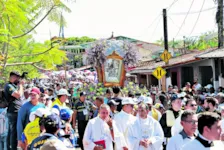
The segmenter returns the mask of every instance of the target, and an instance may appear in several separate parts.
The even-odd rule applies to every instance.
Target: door
[[[200,65],[199,70],[201,74],[201,84],[202,86],[206,86],[208,84],[212,84],[213,86],[213,83],[211,83],[211,78],[213,78],[213,71],[211,66],[201,66]]]
[[[171,81],[173,86],[175,86],[176,85],[177,87],[177,72],[171,72]]]
[[[186,83],[186,82],[190,82],[192,85],[193,81],[193,67],[182,67],[181,71],[182,83],[182,87],[184,87]]]

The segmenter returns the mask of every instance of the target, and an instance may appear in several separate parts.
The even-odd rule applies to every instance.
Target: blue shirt
[[[98,116],[98,110],[97,108],[94,112],[93,118],[94,116],[94,118]]]
[[[28,123],[30,122],[29,119],[30,113],[35,111],[39,108],[45,108],[45,105],[43,103],[39,103],[36,105],[34,106],[30,101],[28,102],[27,102],[23,105],[22,106],[18,113],[17,124],[17,138],[18,140],[22,140],[22,137],[21,139],[23,131]]]
[[[7,112],[7,108],[0,108],[0,136],[3,137],[7,136],[8,130],[8,119],[6,114]]]
[[[105,97],[104,100],[104,104],[108,104],[108,98]]]

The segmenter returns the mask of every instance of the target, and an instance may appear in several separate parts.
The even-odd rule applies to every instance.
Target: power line
[[[180,30],[180,26],[179,26],[176,24],[175,23],[173,20],[170,16],[167,16],[178,29]]]
[[[202,5],[199,13],[196,21],[191,31],[190,35],[191,35],[195,28],[200,17],[200,15],[205,3],[205,0],[203,0],[203,4]]]
[[[171,8],[178,0],[174,0],[168,8],[167,6],[167,10],[168,12]]]
[[[154,35],[156,30],[157,30],[157,26],[158,27],[160,22],[162,18],[161,17],[158,21],[158,23],[157,23],[155,28],[153,32],[151,38],[150,36],[150,40]]]
[[[209,11],[210,10],[217,9],[217,7],[212,7],[210,8],[204,9],[200,11],[195,11],[189,12],[188,15],[191,14],[197,14],[203,12]],[[186,15],[187,13],[188,12],[181,12],[177,13],[169,13],[169,15]]]
[[[144,31],[152,27],[152,26],[162,15],[162,13],[160,13],[151,23],[147,28],[142,31]],[[137,37],[139,37],[143,36],[146,32],[141,33],[143,34],[139,33],[142,34]]]
[[[157,21],[162,14],[160,13],[152,22],[147,28],[151,28],[151,27],[156,21],[156,19]]]
[[[182,23],[180,28],[177,33],[175,37],[175,39],[178,35],[183,26],[183,24],[184,24],[187,17],[193,5],[194,1],[195,0],[192,0],[192,2],[188,11],[188,12],[185,17]]]

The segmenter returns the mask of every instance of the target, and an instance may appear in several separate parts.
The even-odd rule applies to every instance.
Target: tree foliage
[[[66,39],[66,41],[65,45],[78,45],[82,44],[96,41],[96,39],[85,36],[81,37],[70,37]]]
[[[14,70],[15,69],[21,72],[24,71],[28,71],[30,77],[38,76],[38,70],[44,70],[55,69],[56,64],[61,64],[66,58],[65,52],[58,50],[59,44],[52,44],[49,40],[44,43],[38,43],[33,40],[32,36],[35,32],[35,28],[45,19],[47,19],[60,25],[66,25],[65,19],[63,19],[62,12],[70,12],[71,10],[64,4],[62,0],[1,0],[0,3],[0,59],[0,63],[1,75],[6,76],[10,70]]]
[[[218,40],[217,33],[213,31],[209,31],[209,32],[204,33],[199,36],[190,37],[186,37],[185,40],[179,40],[169,41],[169,47],[173,47],[178,49],[179,48],[183,48],[185,42],[185,48],[189,50],[205,50],[211,48],[217,47],[218,45]],[[164,46],[164,42],[162,38],[161,39],[156,41],[159,45]]]

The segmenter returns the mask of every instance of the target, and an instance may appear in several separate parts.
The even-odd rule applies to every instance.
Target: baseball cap
[[[209,89],[214,86],[211,85],[213,84],[209,84],[203,88]]]
[[[57,96],[58,94],[58,96],[63,95],[71,96],[66,89],[60,89],[58,92]]]
[[[41,93],[39,88],[35,87],[32,88],[30,93],[38,94],[39,95]]]
[[[51,112],[59,116],[60,114],[60,109],[58,105],[54,105],[51,110]]]
[[[170,99],[171,101],[171,102],[177,99],[179,99],[178,95],[176,94],[172,94]]]
[[[151,104],[152,106],[153,102],[153,101],[151,97],[145,97],[145,98],[143,102],[147,104]]]
[[[21,74],[17,71],[12,71],[10,72],[10,76],[13,75],[17,75],[15,76],[21,77]]]
[[[138,99],[138,103],[143,102],[144,101],[146,97],[144,96],[140,96]]]
[[[68,109],[61,109],[60,114],[60,118],[65,121],[66,121],[70,119],[72,115],[72,111],[71,111]]]
[[[86,92],[81,92],[80,94],[80,98],[82,96],[86,96],[87,95]]]
[[[50,113],[51,112],[44,108],[39,108],[35,111],[30,113],[30,114],[29,118],[30,122],[34,121],[36,116],[41,117],[43,117],[45,115],[49,115]]]
[[[54,127],[52,128],[57,127],[58,129],[62,128],[62,123],[60,118],[57,114],[53,114],[53,113],[49,115],[45,118],[45,120],[44,124],[45,128],[49,128]]]
[[[182,92],[178,94],[177,93],[178,98],[183,98],[187,95],[186,92]]]
[[[122,105],[130,104],[135,105],[136,104],[133,99],[134,98],[126,97],[122,99]]]
[[[108,103],[109,106],[116,106],[120,104],[116,102],[114,102],[116,101],[112,99],[112,101],[111,99]]]

